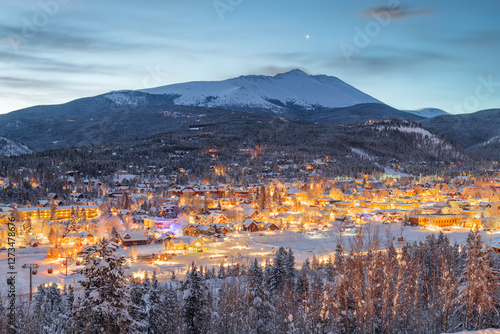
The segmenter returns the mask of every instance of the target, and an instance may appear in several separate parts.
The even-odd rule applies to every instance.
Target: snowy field
[[[193,261],[199,266],[207,267],[236,264],[247,264],[256,257],[262,264],[274,257],[274,251],[281,247],[291,247],[295,255],[297,268],[299,268],[304,260],[313,256],[321,257],[333,254],[341,238],[338,229],[333,228],[329,230],[298,233],[276,231],[250,233],[246,232],[235,232],[228,234],[228,240],[223,242],[215,242],[207,243],[208,249],[198,253],[182,252],[166,261],[158,261],[148,262],[144,261],[130,262],[126,271],[129,275],[147,272],[151,273],[156,270],[159,280],[169,280],[175,271],[176,278],[183,278],[187,266]],[[16,294],[29,294],[29,270],[21,268],[23,264],[35,263],[40,265],[37,275],[33,275],[33,286],[53,283],[73,285],[84,277],[73,272],[79,267],[72,265],[68,268],[68,276],[62,265],[64,260],[46,260],[47,247],[16,249],[16,260],[15,269],[17,273]],[[405,226],[402,231],[399,224],[373,224],[363,225],[363,231],[372,238],[377,235],[383,248],[387,240],[393,242],[396,248],[401,247],[404,243],[423,240],[430,234],[438,235],[439,230],[429,230],[422,227],[413,227]],[[6,292],[8,274],[7,251],[0,251],[0,291]],[[468,232],[466,228],[453,228],[445,233],[452,242],[465,243]],[[166,253],[161,243],[153,246],[137,246],[138,255]],[[341,233],[343,244],[348,247],[356,236],[356,230]],[[500,234],[488,234],[484,232],[480,232],[486,244],[498,243],[500,239]],[[127,250],[119,248],[118,252],[128,257],[131,251],[130,246]],[[404,241],[397,241],[402,234]],[[48,269],[52,267],[53,273],[49,274]]]

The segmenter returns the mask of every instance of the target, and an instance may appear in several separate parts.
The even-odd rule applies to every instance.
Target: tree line
[[[140,281],[126,277],[124,270],[125,259],[110,249],[108,240],[100,240],[98,252],[88,256],[86,266],[81,272],[85,278],[81,283],[82,288],[77,292],[71,286],[62,290],[54,286],[39,288],[31,304],[25,301],[18,303],[17,333],[286,333],[439,333],[495,327],[500,327],[499,258],[491,249],[487,247],[478,232],[470,232],[464,245],[452,244],[444,234],[428,236],[424,241],[411,243],[397,250],[390,240],[383,242],[376,236],[360,235],[348,242],[340,239],[334,256],[303,261],[301,270],[296,270],[293,249],[278,248],[271,262],[261,263],[256,259],[247,266],[238,264],[232,267],[206,268],[191,264],[184,279],[159,283],[155,274]],[[3,316],[0,326],[2,333],[7,331],[7,318]],[[6,313],[3,301],[2,312]]]

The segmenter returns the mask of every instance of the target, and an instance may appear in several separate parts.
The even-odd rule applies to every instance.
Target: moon
[[[306,35],[306,39],[309,39],[310,37],[310,35]]]

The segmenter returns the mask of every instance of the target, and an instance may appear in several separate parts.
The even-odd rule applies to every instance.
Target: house
[[[211,235],[215,234],[215,230],[212,226],[208,225],[198,225],[197,227],[196,225],[196,230],[198,233],[199,234],[207,235]]]
[[[177,203],[166,203],[161,209],[161,211],[162,217],[167,218],[177,218],[178,213],[179,211],[179,207]]]
[[[98,238],[97,238],[92,234],[85,231],[81,231],[83,232],[73,233],[69,233],[61,236],[62,238],[62,243],[66,244],[69,243],[73,243],[77,245],[88,244],[94,243],[97,242]]]
[[[185,248],[189,251],[199,252],[203,252],[203,250],[207,248],[206,244],[205,243],[201,238],[197,237],[183,237],[184,241],[184,243],[188,246]]]
[[[171,243],[169,243],[170,250],[176,251],[179,250],[185,250],[187,246],[185,242],[181,239],[179,238],[177,239],[170,239]]]
[[[227,219],[224,214],[217,212],[211,212],[206,218],[207,221],[211,224],[216,224],[223,223],[227,222]]]
[[[217,234],[218,233],[225,234],[229,232],[229,229],[227,224],[223,223],[218,223],[220,224],[216,224],[212,225],[212,226]]]
[[[259,213],[258,212],[256,209],[249,209],[244,212],[244,219],[253,219],[257,218]]]
[[[250,220],[246,219],[241,225],[242,225],[242,230],[244,231],[255,232],[259,230],[259,227],[255,221]]]
[[[118,232],[119,242],[124,246],[144,245],[147,244],[147,238],[143,231],[133,230],[124,230],[126,231],[122,231]]]
[[[47,198],[51,200],[55,200],[59,199],[59,198],[58,194],[54,193],[48,193]]]
[[[195,224],[187,224],[184,226],[182,226],[183,235],[192,236],[196,236],[198,233],[197,229]]]
[[[261,228],[263,230],[268,231],[272,231],[279,230],[279,228],[276,224],[272,223],[268,223],[264,224]]]
[[[39,206],[44,207],[50,207],[50,203],[51,205],[50,201],[46,200],[39,200],[38,202]]]
[[[175,250],[175,246],[173,241],[172,238],[168,238],[163,241],[164,249],[167,251],[173,251]]]

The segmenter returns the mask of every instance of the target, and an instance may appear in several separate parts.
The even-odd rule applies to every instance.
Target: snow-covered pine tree
[[[280,247],[275,255],[273,264],[272,268],[270,272],[269,281],[269,291],[274,294],[281,292],[283,288],[285,280],[286,271],[285,267],[288,255],[284,247]]]
[[[37,332],[47,334],[55,333],[54,334],[66,333],[65,313],[66,313],[64,301],[63,301],[60,290],[56,285],[52,285],[46,288],[40,285],[35,295],[33,307],[32,309],[33,315],[32,319],[33,323],[32,325],[38,327]]]
[[[192,263],[191,267],[187,274],[182,288],[184,295],[183,314],[184,332],[188,334],[197,334],[202,333],[203,324],[202,319],[202,277],[200,273],[199,275],[198,269],[194,263]]]
[[[289,248],[288,252],[285,259],[284,268],[285,281],[287,285],[291,288],[295,283],[295,258],[293,252],[291,248]]]
[[[78,273],[83,274],[85,279],[79,282],[83,288],[75,298],[77,318],[81,329],[85,332],[98,333],[135,333],[135,323],[129,313],[130,299],[130,292],[126,280],[124,269],[125,258],[121,255],[117,254],[110,245],[110,241],[103,238],[98,242],[96,251],[86,256],[85,261],[85,268],[81,269]]]
[[[156,271],[154,271],[149,288],[148,300],[149,308],[149,326],[148,333],[153,334],[159,334],[165,332],[166,320],[165,310],[161,302],[162,291],[160,288],[156,275]]]
[[[477,231],[471,231],[468,236],[464,250],[465,255],[462,274],[460,282],[459,301],[456,316],[461,317],[463,324],[463,328],[467,330],[474,330],[482,328],[485,324],[485,320],[489,318],[489,313],[495,309],[498,301],[498,297],[499,273],[490,262],[491,257],[487,254],[490,250],[484,250],[484,243],[480,235]]]
[[[30,217],[28,216],[24,224],[23,225],[23,229],[26,236],[31,236],[33,231],[33,225]]]
[[[67,230],[68,233],[75,233],[76,231],[76,218],[73,214],[70,219],[69,224]]]
[[[146,307],[146,301],[143,299],[147,291],[143,283],[139,282],[135,280],[131,280],[130,285],[130,296],[129,313],[132,318],[135,322],[136,331],[139,333],[145,333],[149,326],[148,319],[149,321],[148,311]]]
[[[165,326],[164,324],[165,333],[174,333],[179,332],[179,329],[182,328],[182,321],[181,312],[179,312],[180,303],[175,289],[170,283],[165,289],[165,293],[164,300],[162,306],[164,311],[165,317]]]
[[[269,314],[266,313],[265,302],[266,298],[263,283],[264,276],[261,267],[255,258],[248,270],[247,277],[247,291],[248,313],[247,325],[251,331],[251,333],[267,333],[267,327],[269,320]]]

